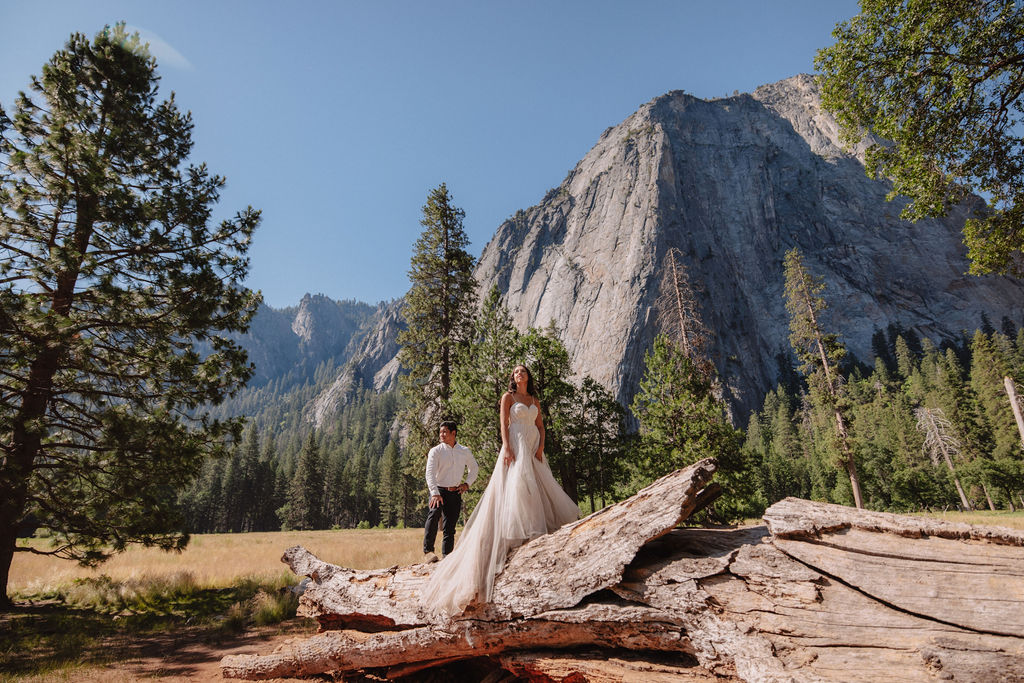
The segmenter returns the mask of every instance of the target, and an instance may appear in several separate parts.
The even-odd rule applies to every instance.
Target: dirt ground
[[[234,638],[215,643],[182,640],[177,641],[145,643],[140,652],[140,658],[105,667],[103,681],[117,680],[116,675],[122,673],[127,677],[123,680],[138,680],[174,682],[183,681],[223,681],[219,666],[221,659],[228,654],[267,654],[274,651],[277,646],[293,638],[307,636],[316,631],[315,624],[308,619],[302,618],[289,621],[272,628],[248,631]],[[277,681],[295,681],[300,679],[273,679]]]
[[[296,618],[276,625],[250,629],[237,635],[225,635],[214,638],[188,630],[175,631],[162,635],[139,635],[128,638],[120,637],[105,644],[108,651],[104,659],[112,660],[104,664],[85,665],[81,668],[61,669],[51,673],[16,678],[24,683],[54,683],[58,681],[121,683],[140,680],[165,682],[206,681],[223,681],[219,667],[220,660],[227,654],[267,654],[273,652],[276,647],[294,638],[304,638],[316,632],[316,622],[305,618]],[[301,679],[272,679],[276,681],[297,681]]]

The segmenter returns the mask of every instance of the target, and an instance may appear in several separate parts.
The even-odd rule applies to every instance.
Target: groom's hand
[[[442,502],[442,499],[440,495],[435,495],[430,497],[429,504],[429,508],[435,508],[441,506]]]

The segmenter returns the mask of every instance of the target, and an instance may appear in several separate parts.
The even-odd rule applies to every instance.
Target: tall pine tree
[[[480,467],[478,482],[488,482],[501,444],[499,417],[499,406],[502,395],[508,390],[510,374],[519,357],[520,335],[512,325],[509,313],[501,300],[500,292],[496,286],[489,291],[479,315],[474,322],[471,340],[461,348],[453,377],[452,411],[459,423],[458,441],[472,450]],[[482,493],[481,486],[477,485],[464,496],[469,510]]]
[[[187,544],[183,512],[176,503],[177,493],[197,475],[206,456],[224,451],[226,437],[240,437],[241,422],[212,420],[204,406],[218,402],[251,376],[244,352],[229,335],[246,330],[259,298],[241,285],[249,265],[245,255],[260,213],[250,208],[216,225],[209,218],[225,180],[187,162],[192,150],[192,119],[178,109],[173,96],[159,102],[155,59],[120,24],[89,39],[75,33],[16,100],[12,120],[0,109],[0,371],[5,379],[0,404],[0,584],[5,585],[14,553],[19,523],[28,512],[59,536],[53,554],[94,564],[133,541],[175,550]]]
[[[403,421],[409,428],[408,446],[416,466],[425,461],[426,451],[436,439],[437,425],[451,408],[452,380],[457,350],[470,338],[472,321],[476,306],[476,284],[472,274],[474,259],[466,250],[469,242],[463,227],[464,211],[455,206],[446,185],[442,184],[430,192],[422,211],[421,225],[425,228],[416,242],[409,272],[411,287],[405,298],[402,312],[407,327],[398,336],[400,364],[407,371],[401,378],[401,391],[404,402]]]
[[[310,432],[302,451],[289,489],[287,502],[282,514],[286,528],[298,530],[322,529],[325,491],[319,444],[315,432]]]
[[[845,350],[835,334],[825,333],[821,317],[828,306],[820,295],[825,286],[804,267],[802,253],[794,247],[786,255],[784,265],[786,307],[790,317],[790,340],[795,352],[803,364],[801,369],[808,378],[814,402],[833,415],[838,464],[848,475],[856,508],[863,508],[863,501],[854,454],[852,450],[840,387],[841,378],[837,364],[845,355]]]

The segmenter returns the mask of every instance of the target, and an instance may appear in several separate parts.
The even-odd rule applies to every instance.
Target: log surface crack
[[[834,574],[820,568],[787,552],[782,547],[778,550],[794,561],[844,586],[868,599],[896,612],[931,622],[960,630],[983,635],[990,635],[1004,637],[1019,637],[1014,632],[1001,632],[997,630],[981,629],[975,628],[911,610],[879,597],[857,586]]]

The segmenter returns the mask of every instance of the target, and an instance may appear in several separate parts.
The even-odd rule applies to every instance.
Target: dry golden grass
[[[1019,512],[979,510],[971,512],[961,512],[957,511],[945,512],[920,513],[920,516],[930,517],[950,522],[957,522],[982,526],[997,526],[1010,528],[1018,530],[1024,530],[1024,512]]]
[[[66,584],[78,578],[106,575],[116,581],[189,573],[197,584],[207,586],[229,586],[240,577],[274,577],[291,571],[280,561],[284,549],[300,544],[327,562],[356,569],[371,569],[419,562],[422,558],[422,529],[383,529],[195,535],[184,553],[168,553],[158,549],[134,547],[95,569],[83,568],[69,561],[26,553],[16,553],[11,569],[9,589],[12,593],[39,593],[50,587]],[[34,539],[30,542],[38,548],[47,548],[46,539]]]

